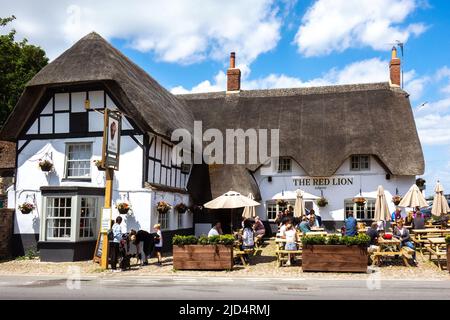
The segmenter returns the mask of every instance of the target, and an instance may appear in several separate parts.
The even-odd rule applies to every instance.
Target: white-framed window
[[[280,173],[287,172],[291,172],[292,170],[292,162],[291,158],[287,157],[279,157],[278,162],[278,172]]]
[[[181,229],[183,226],[183,222],[184,214],[186,213],[183,213],[177,212],[177,223],[178,229]]]
[[[364,206],[360,206],[354,203],[353,203],[352,199],[347,199],[344,204],[345,212],[345,218],[348,218],[348,213],[352,211],[354,217],[358,220],[372,220],[374,219],[375,207],[375,199],[367,199],[367,200]]]
[[[79,236],[81,239],[92,238],[96,236],[97,229],[98,213],[99,215],[98,197],[87,197],[82,196],[80,201],[80,213],[79,232]]]
[[[283,212],[288,208],[289,204],[284,206],[279,205],[274,201],[270,201],[266,203],[266,216],[268,220],[275,220],[277,217],[278,212]]]
[[[73,242],[79,241],[94,240],[97,238],[97,234],[99,227],[99,219],[102,201],[103,197],[99,196],[72,195],[68,196],[64,195],[51,195],[43,197],[43,204],[44,214],[41,220],[41,230],[40,241],[48,241],[61,240]]]
[[[354,155],[352,156],[351,157],[350,166],[350,170],[353,171],[366,171],[370,170],[370,156],[368,155]]]
[[[47,197],[46,220],[46,234],[48,239],[63,239],[70,240],[72,233],[71,223],[72,217],[72,197]]]
[[[65,174],[66,178],[90,178],[91,172],[92,145],[93,143],[67,143],[66,146],[66,157]]]
[[[169,212],[165,213],[158,213],[158,223],[160,224],[161,228],[161,230],[167,230],[169,227]]]

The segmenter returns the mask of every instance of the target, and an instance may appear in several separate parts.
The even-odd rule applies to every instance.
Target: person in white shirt
[[[209,237],[222,235],[223,233],[221,227],[221,223],[219,222],[218,221],[210,231],[209,230],[208,237]]]
[[[244,222],[244,226],[242,238],[242,248],[245,249],[253,249],[254,247],[254,231],[253,231],[251,222],[249,220],[245,220]]]
[[[154,248],[157,255],[158,262],[157,263],[158,266],[162,266],[162,257],[163,239],[160,224],[155,224],[154,227],[154,229],[156,233],[155,241],[155,245]]]
[[[297,233],[295,229],[292,224],[293,223],[288,223],[286,226],[286,230],[284,234],[283,238],[286,239],[285,250],[289,251],[293,251],[297,250],[297,244],[298,238]],[[286,264],[287,266],[291,265],[292,254],[288,254],[288,260]]]

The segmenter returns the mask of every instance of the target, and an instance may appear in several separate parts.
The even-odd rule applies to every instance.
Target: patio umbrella
[[[380,185],[377,190],[377,196],[375,204],[375,208],[374,219],[376,221],[389,221],[390,219],[390,212],[386,197],[384,188]]]
[[[304,193],[302,190],[298,189],[297,191],[296,189],[296,199],[294,207],[294,217],[300,218],[305,215],[305,206],[303,198]]]
[[[242,217],[247,218],[247,219],[256,217],[256,213],[255,206],[246,206],[243,211]],[[254,197],[252,193],[249,193],[249,195],[247,197],[252,200],[254,200]]]
[[[424,208],[429,206],[424,197],[422,193],[419,189],[416,184],[413,184],[409,190],[403,198],[398,206],[401,207],[408,207],[413,208],[415,207]]]
[[[209,209],[229,209],[240,208],[250,206],[255,206],[260,205],[259,203],[234,191],[228,191],[228,192],[206,203],[204,206]],[[233,209],[231,212],[231,231],[233,228],[232,220],[233,214]]]
[[[435,188],[435,193],[432,208],[431,213],[436,216],[440,216],[446,214],[450,211],[447,200],[444,196],[443,193],[444,191],[442,186],[440,182],[438,181]]]

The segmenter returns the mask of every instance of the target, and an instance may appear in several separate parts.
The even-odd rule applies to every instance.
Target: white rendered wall
[[[332,177],[341,178],[353,178],[353,184],[336,186],[330,185],[326,186],[322,186],[323,196],[328,200],[329,204],[323,208],[319,208],[314,203],[314,209],[319,212],[323,220],[341,221],[344,220],[344,200],[351,199],[359,193],[360,189],[364,193],[375,192],[380,184],[386,191],[395,196],[397,187],[400,195],[404,195],[415,181],[415,176],[392,176],[389,181],[386,178],[386,172],[373,156],[370,158],[370,171],[350,171],[350,161],[349,159],[344,162]],[[261,170],[255,171],[255,178],[259,186],[262,198],[261,205],[257,207],[257,213],[262,219],[266,220],[266,203],[276,194],[283,191],[292,191],[299,189],[317,196],[321,197],[321,190],[319,186],[310,185],[296,186],[294,183],[293,177],[309,178],[303,169],[294,161],[292,161],[292,172],[281,174],[274,170],[261,174]],[[394,206],[389,197],[388,200],[390,207],[393,211]],[[272,176],[272,182],[268,182],[268,176]]]

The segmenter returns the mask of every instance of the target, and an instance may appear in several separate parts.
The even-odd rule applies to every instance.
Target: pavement
[[[215,300],[299,300],[322,299],[356,300],[363,299],[376,300],[450,299],[450,281],[444,280],[391,280],[378,279],[377,274],[370,275],[364,280],[338,280],[330,278],[312,279],[281,277],[266,278],[260,277],[200,277],[174,276],[130,276],[120,273],[111,273],[106,275],[79,276],[76,274],[68,276],[48,276],[22,275],[0,276],[0,299],[87,299],[91,300],[106,299],[126,299]]]

